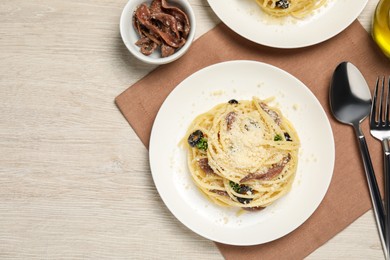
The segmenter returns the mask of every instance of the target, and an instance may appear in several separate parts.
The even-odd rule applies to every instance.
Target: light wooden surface
[[[34,1],[2,0],[0,4],[0,251],[0,259],[202,259],[223,259],[213,243],[193,233],[174,218],[161,201],[152,180],[148,163],[148,153],[113,103],[115,97],[154,68],[137,61],[126,51],[119,34],[119,16],[127,0],[38,0]],[[384,259],[371,210],[307,258],[309,259]],[[196,14],[198,26],[196,38],[210,29],[220,21],[211,10],[206,0],[190,0]],[[359,18],[366,29],[370,31],[370,22],[377,0],[371,0]]]

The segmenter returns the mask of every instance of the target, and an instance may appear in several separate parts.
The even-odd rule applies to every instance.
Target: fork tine
[[[390,125],[389,118],[389,110],[390,106],[389,102],[390,102],[389,98],[390,98],[389,92],[390,88],[390,78],[388,78],[387,82],[386,99],[386,103],[385,118],[384,116],[385,121],[385,125],[388,126]],[[385,78],[384,79],[385,81]]]
[[[384,110],[384,106],[383,104],[385,100],[384,99],[384,77],[381,77],[381,85],[379,101],[379,120],[378,125],[383,126],[385,121],[384,118],[383,112]]]
[[[377,124],[377,100],[378,92],[379,76],[376,81],[375,89],[374,90],[372,103],[371,108],[370,125],[372,125],[372,126]]]

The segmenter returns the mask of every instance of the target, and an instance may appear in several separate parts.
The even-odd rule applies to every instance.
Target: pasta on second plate
[[[262,10],[266,13],[272,16],[277,17],[292,16],[297,18],[301,18],[305,17],[310,14],[315,10],[324,5],[328,0],[255,0]]]
[[[290,189],[296,173],[298,161],[298,152],[300,145],[298,134],[292,125],[277,108],[269,106],[269,100],[261,100],[255,97],[251,100],[233,100],[217,105],[207,112],[196,117],[191,124],[183,141],[188,149],[188,166],[195,184],[211,201],[223,206],[232,206],[250,210],[258,210],[266,207],[287,193]]]

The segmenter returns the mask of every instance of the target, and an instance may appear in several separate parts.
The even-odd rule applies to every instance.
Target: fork
[[[385,76],[377,78],[371,107],[370,122],[370,131],[371,135],[382,142],[384,167],[384,180],[385,192],[384,197],[385,219],[384,231],[385,249],[384,248],[386,259],[389,259],[390,245],[390,173],[390,150],[389,146],[390,132],[390,121],[389,117],[390,103],[390,77],[388,78],[387,83],[386,90],[385,87]]]

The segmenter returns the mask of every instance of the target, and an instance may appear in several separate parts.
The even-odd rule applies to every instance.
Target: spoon
[[[331,110],[335,118],[342,123],[353,126],[359,145],[369,189],[375,217],[383,249],[384,249],[385,257],[387,257],[388,252],[385,251],[384,230],[384,211],[382,201],[368,149],[366,141],[360,126],[361,122],[369,115],[371,107],[371,94],[368,85],[360,71],[350,62],[342,62],[335,69],[331,83],[330,90],[330,104]]]

